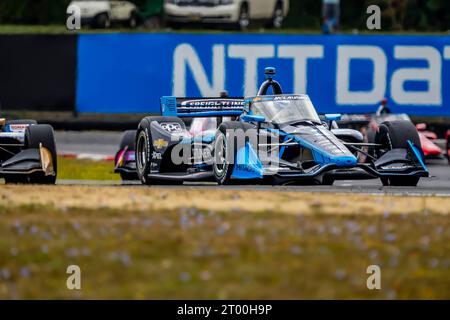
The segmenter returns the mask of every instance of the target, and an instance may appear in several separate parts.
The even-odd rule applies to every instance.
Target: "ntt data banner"
[[[225,89],[232,96],[251,96],[255,94],[260,83],[264,78],[263,69],[268,66],[277,67],[277,77],[286,93],[308,93],[319,112],[361,113],[374,111],[379,101],[387,97],[392,111],[420,115],[450,116],[450,36],[333,36],[251,35],[127,34],[107,34],[103,35],[80,35],[78,50],[77,106],[78,112],[124,113],[159,113],[159,98],[164,95],[189,96],[216,96]]]

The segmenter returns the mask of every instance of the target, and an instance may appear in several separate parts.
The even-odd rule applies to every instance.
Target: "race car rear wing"
[[[161,114],[164,116],[191,117],[211,117],[234,116],[239,116],[242,114],[244,106],[244,98],[179,98],[172,96],[165,96],[161,98]]]

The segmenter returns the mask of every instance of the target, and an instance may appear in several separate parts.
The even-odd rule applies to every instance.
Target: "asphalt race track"
[[[450,196],[450,166],[446,160],[437,159],[435,160],[430,160],[427,164],[432,177],[421,179],[417,187],[383,187],[379,179],[367,180],[336,181],[335,185],[331,186],[278,186],[256,185],[218,186],[213,183],[191,183],[176,187],[168,186],[161,186],[161,188],[222,188],[233,189],[272,190],[280,191],[284,190],[304,192],[325,192],[356,193],[410,195],[441,195]],[[117,151],[117,147],[120,141],[121,133],[111,132],[56,132],[56,136],[58,152],[64,154],[79,154],[92,155],[94,158],[100,156],[111,156]],[[71,185],[78,185],[87,184],[97,186],[109,186],[114,185],[144,188],[139,182],[125,182],[121,184],[115,181],[104,181],[58,180],[58,184]]]

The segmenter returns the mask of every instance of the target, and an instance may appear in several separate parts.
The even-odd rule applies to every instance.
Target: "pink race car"
[[[433,132],[426,130],[428,126],[424,123],[420,123],[416,125],[416,127],[418,131],[423,153],[426,158],[436,158],[441,157],[442,153],[443,155],[443,150],[433,142],[433,141],[437,139],[437,135]]]
[[[379,126],[382,122],[387,121],[402,120],[412,122],[410,118],[407,114],[403,113],[391,113],[390,109],[387,106],[387,100],[385,99],[381,101],[380,106],[375,114],[370,117],[370,120],[365,131],[366,140],[372,143]],[[426,130],[428,126],[424,123],[420,123],[415,126],[419,135],[421,146],[422,151],[425,158],[438,158],[442,157],[443,151],[440,147],[436,145],[433,141],[437,139],[437,135],[433,132]]]
[[[450,165],[450,131],[449,129],[446,133],[446,155],[449,163]]]

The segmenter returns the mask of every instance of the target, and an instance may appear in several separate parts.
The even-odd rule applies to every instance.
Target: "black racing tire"
[[[36,120],[26,119],[20,119],[16,120],[7,120],[6,122],[7,126],[9,124],[21,124],[34,125],[38,124]]]
[[[284,6],[283,1],[278,1],[274,9],[271,20],[270,21],[267,25],[268,28],[275,29],[279,29],[282,27],[284,20]]]
[[[380,151],[387,151],[398,148],[403,148],[407,149],[408,145],[407,141],[410,140],[414,144],[421,150],[420,138],[417,131],[416,127],[409,121],[400,120],[396,121],[387,121],[382,123],[379,127],[379,129],[375,136],[375,143],[382,144],[384,147],[377,149],[378,153],[377,155],[381,157]]]
[[[237,25],[236,24],[237,29],[241,31],[245,31],[249,29],[250,25],[250,11],[249,6],[247,3],[243,3],[241,6],[238,18]]]
[[[94,20],[94,27],[104,29],[111,27],[111,21],[109,16],[108,13],[104,12],[97,15]]]
[[[31,183],[40,184],[55,184],[57,175],[57,154],[53,128],[49,125],[45,124],[38,125],[32,125],[27,128],[25,134],[25,140],[26,148],[31,149],[39,149],[40,144],[49,150],[52,156],[52,161],[55,175],[50,175],[46,176],[42,173],[30,175],[29,179]]]
[[[322,181],[321,185],[330,186],[332,186],[334,184],[335,180],[333,177],[325,175],[322,179]]]
[[[417,186],[418,183],[420,179],[420,177],[414,176],[403,176],[401,177],[389,177],[389,185],[392,186]]]
[[[185,124],[178,117],[145,117],[140,123],[137,130],[135,146],[136,160],[136,166],[138,177],[142,184],[147,185],[178,185],[184,182],[180,180],[170,180],[152,179],[147,176],[151,173],[151,155],[154,150],[153,147],[153,141],[151,133],[151,124],[153,121],[162,122],[178,122],[185,130]]]
[[[375,143],[383,145],[381,147],[377,147],[376,152],[378,157],[382,156],[386,152],[393,149],[400,148],[409,149],[408,140],[417,146],[421,150],[420,138],[417,131],[416,127],[409,121],[397,120],[399,121],[390,121],[384,122],[380,125],[375,137]],[[381,179],[384,186],[390,185],[391,186],[417,186],[417,185],[421,177],[411,176],[400,176],[396,177],[385,177]]]
[[[221,124],[217,130],[214,144],[213,157],[214,161],[213,168],[214,180],[220,185],[224,185],[235,184],[231,177],[235,166],[237,150],[243,146],[238,145],[238,140],[235,135],[231,136],[227,135],[227,130],[231,130],[235,132],[236,130],[241,129],[244,134],[247,130],[254,127],[248,124],[238,121],[229,121]],[[249,140],[247,136],[245,140],[240,142],[246,143]]]

